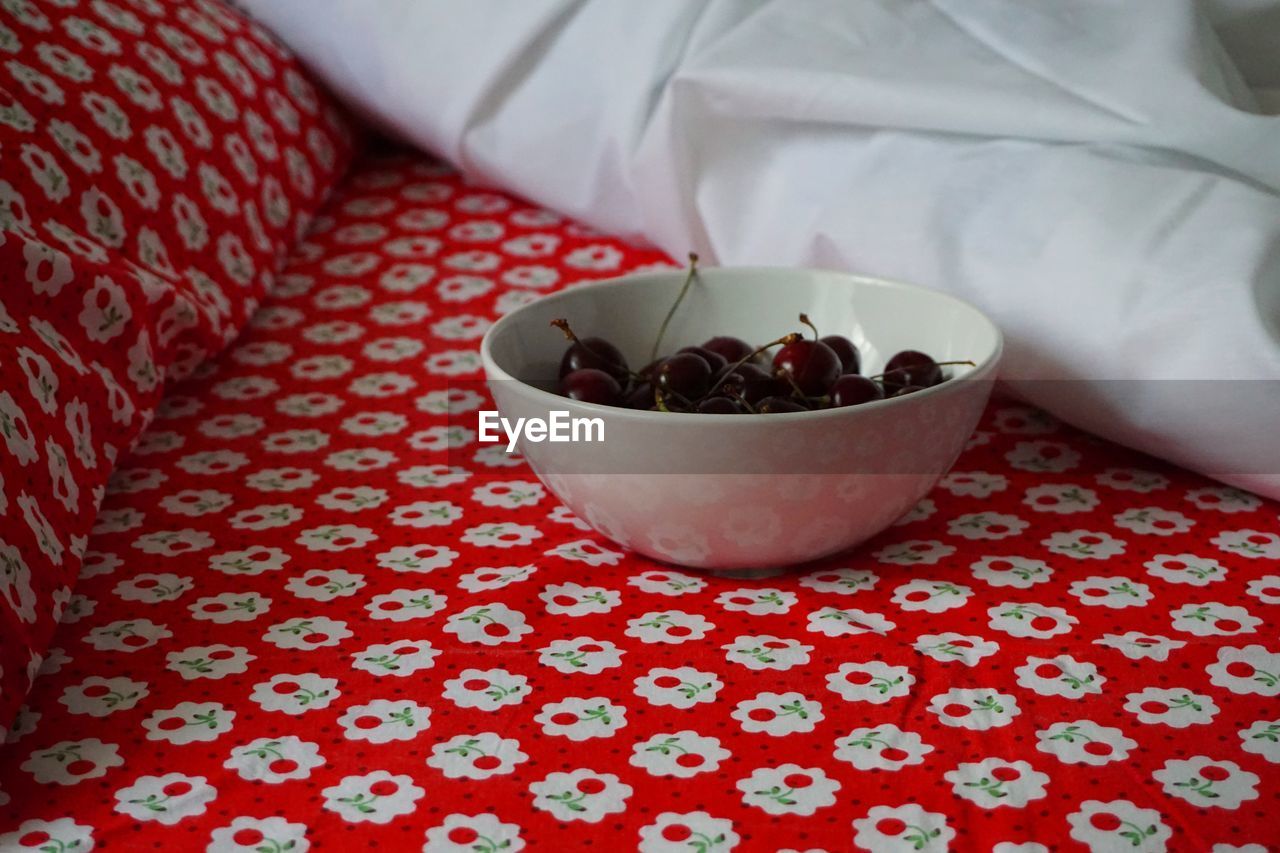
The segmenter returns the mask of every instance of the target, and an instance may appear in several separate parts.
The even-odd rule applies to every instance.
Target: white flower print
[[[824,717],[821,704],[797,692],[779,693],[761,692],[753,698],[740,701],[730,716],[739,722],[745,732],[762,733],[774,736],[784,736],[788,734],[813,731],[817,725]]]
[[[278,673],[268,680],[255,684],[250,698],[266,711],[277,711],[296,716],[312,710],[324,709],[339,696],[337,679],[323,677],[312,673],[298,674]]]
[[[457,677],[445,682],[443,696],[461,708],[474,708],[485,711],[493,711],[503,706],[520,704],[530,692],[527,678],[522,675],[514,675],[503,669],[480,670],[476,669],[465,669]]]
[[[1166,843],[1173,833],[1162,820],[1160,812],[1154,809],[1143,809],[1126,800],[1104,801],[1088,800],[1081,803],[1080,810],[1069,815],[1067,819],[1071,827],[1069,834],[1071,838],[1085,845],[1091,850],[1122,850],[1163,851],[1167,849]]]
[[[1218,602],[1188,603],[1171,613],[1173,628],[1199,637],[1214,636],[1231,636],[1244,633],[1254,633],[1259,626],[1263,624],[1263,620],[1250,614],[1245,607],[1225,605]]]
[[[1157,507],[1129,508],[1113,518],[1117,526],[1142,534],[1167,536],[1188,531],[1194,523],[1191,519],[1179,513]]]
[[[679,778],[691,778],[700,773],[715,771],[732,754],[715,738],[689,730],[671,733],[658,733],[645,740],[636,743],[630,762],[631,766],[639,767],[656,776],[669,776]]]
[[[1099,673],[1095,664],[1078,661],[1067,655],[1060,655],[1053,658],[1028,657],[1027,662],[1014,670],[1019,685],[1041,696],[1058,696],[1069,699],[1077,699],[1091,693],[1102,693],[1102,685],[1108,680]]]
[[[612,704],[608,699],[599,697],[587,698],[570,697],[561,701],[545,704],[534,718],[542,727],[544,734],[564,737],[572,741],[581,741],[599,737],[610,737],[626,724],[626,708]]]
[[[914,579],[895,588],[891,601],[906,611],[921,611],[931,613],[938,613],[954,608],[964,606],[973,591],[968,587],[944,581],[936,581],[921,579]]]
[[[878,726],[854,729],[851,733],[835,742],[834,758],[851,763],[858,770],[897,770],[905,766],[923,763],[925,755],[933,751],[934,746],[924,743],[919,734],[903,731],[893,724],[883,724]]]
[[[1216,662],[1206,668],[1212,684],[1226,689],[1235,694],[1254,694],[1262,696],[1280,696],[1280,654],[1274,653],[1260,645],[1249,645],[1242,648],[1219,647]]]
[[[9,850],[36,851],[42,849],[57,851],[74,851],[74,853],[89,853],[94,846],[93,827],[75,823],[72,819],[63,817],[50,821],[35,819],[24,820],[14,831],[0,834],[0,850]]]
[[[162,740],[179,745],[196,742],[212,741],[231,729],[236,713],[215,702],[198,703],[183,702],[169,709],[155,711],[141,722],[148,740]]]
[[[540,538],[543,534],[537,527],[504,522],[477,526],[467,529],[461,537],[462,542],[473,545],[506,548],[528,545],[535,539]]]
[[[21,765],[21,769],[31,774],[36,782],[43,784],[74,785],[82,781],[104,776],[110,768],[122,766],[125,762],[119,754],[117,745],[105,743],[95,737],[76,741],[61,741],[46,748],[34,750]]]
[[[880,562],[895,565],[930,565],[935,564],[954,553],[956,549],[952,546],[936,541],[909,540],[888,545],[873,553],[873,557]]]
[[[576,673],[595,675],[606,669],[621,666],[621,657],[625,652],[609,641],[599,641],[586,637],[570,639],[559,639],[540,649],[539,663],[565,674]]]
[[[261,546],[255,546],[245,550],[228,552],[210,557],[209,564],[212,569],[231,575],[253,576],[282,568],[291,558],[283,549]]]
[[[1046,784],[1049,780],[1049,775],[1036,770],[1026,761],[1008,761],[997,758],[988,758],[976,763],[961,763],[954,769],[943,774],[943,778],[952,783],[953,792],[958,796],[972,801],[985,808],[995,808],[1003,806],[1022,808],[1032,801],[1046,796]]]
[[[144,619],[118,621],[93,628],[83,640],[98,651],[109,651],[132,652],[155,645],[161,640],[172,637],[173,633],[164,624],[157,624]]]
[[[848,608],[825,607],[808,615],[807,630],[830,637],[868,633],[883,635],[894,629],[897,625],[880,614]]]
[[[209,803],[217,797],[217,790],[203,776],[188,776],[177,772],[156,776],[141,776],[131,785],[116,791],[114,797],[116,801],[115,811],[139,821],[153,821],[172,826],[187,817],[204,814]]]
[[[1261,504],[1261,499],[1254,495],[1236,488],[1223,486],[1212,486],[1189,490],[1184,497],[1201,510],[1208,510],[1226,513],[1248,512],[1257,509]]]
[[[403,640],[395,642],[382,644],[374,644],[359,652],[352,653],[353,668],[378,676],[389,676],[406,677],[433,667],[435,657],[440,653],[430,642],[423,640]]]
[[[1124,541],[1111,536],[1105,533],[1078,529],[1076,530],[1055,532],[1040,542],[1053,553],[1075,559],[1095,559],[1106,560],[1124,553],[1126,545]]]
[[[290,822],[280,817],[257,818],[241,816],[236,818],[227,826],[213,830],[206,853],[249,853],[259,851],[289,851],[293,853],[306,853],[311,844],[306,838],[307,828],[304,824]]]
[[[553,615],[580,616],[596,613],[607,613],[621,603],[621,593],[615,590],[598,587],[586,587],[570,582],[547,585],[538,596],[544,602],[546,613]]]
[[[1220,709],[1212,698],[1179,688],[1172,689],[1148,687],[1140,691],[1127,694],[1124,710],[1134,714],[1142,724],[1160,724],[1179,729],[1191,726],[1211,723]]]
[[[1007,725],[1021,712],[1014,696],[987,689],[962,689],[956,688],[931,697],[928,708],[945,725],[979,731],[983,731]]]
[[[890,665],[875,660],[864,663],[848,662],[840,665],[836,672],[828,674],[826,678],[827,688],[849,701],[859,701],[874,704],[883,704],[903,696],[909,695],[911,687],[917,680],[907,667]]]
[[[798,600],[796,593],[772,588],[744,588],[721,592],[714,601],[728,611],[746,613],[753,616],[786,613]]]
[[[520,641],[524,635],[532,633],[534,629],[529,625],[523,613],[511,609],[502,604],[495,603],[486,605],[476,605],[450,616],[445,624],[444,631],[456,635],[461,642],[491,645]]]
[[[1196,756],[1189,759],[1171,759],[1166,761],[1163,767],[1152,774],[1154,779],[1162,783],[1164,792],[1169,795],[1179,797],[1201,808],[1214,807],[1229,809],[1238,809],[1243,802],[1259,797],[1257,786],[1260,780],[1256,774],[1243,769],[1233,761],[1212,759],[1206,756]]]
[[[1094,641],[1094,644],[1117,649],[1131,660],[1151,659],[1158,661],[1167,660],[1171,652],[1186,645],[1184,641],[1172,639],[1157,635],[1150,635],[1135,631],[1131,631],[1121,635],[1106,634],[1101,638]]]
[[[210,547],[214,544],[214,540],[208,533],[191,529],[185,529],[174,531],[158,531],[140,536],[133,542],[134,546],[145,553],[169,557],[184,553],[201,550]]]
[[[169,512],[179,515],[194,517],[222,511],[232,504],[234,498],[229,494],[212,490],[199,490],[187,489],[165,496],[160,502],[162,507]]]
[[[1077,467],[1081,459],[1079,452],[1061,442],[1041,441],[1018,442],[1012,450],[1005,454],[1004,458],[1013,469],[1038,473],[1061,473]]]
[[[751,670],[786,670],[809,663],[809,654],[814,648],[796,640],[779,638],[771,635],[740,635],[731,643],[720,646],[726,651],[726,658],[729,662],[739,664]]]
[[[1028,522],[1011,515],[987,512],[978,512],[957,517],[951,521],[948,527],[948,534],[972,540],[998,540],[1018,535],[1029,526]]]
[[[653,668],[645,675],[635,679],[635,692],[654,706],[666,706],[682,709],[692,708],[701,703],[713,703],[724,685],[717,675],[700,671],[691,667],[674,668]]]
[[[291,576],[284,586],[287,590],[302,599],[325,602],[355,594],[365,587],[367,583],[364,576],[352,573],[342,569],[323,570],[319,569],[311,569],[301,575]]]
[[[377,555],[378,565],[383,568],[387,568],[401,572],[427,572],[450,566],[460,553],[444,546],[422,544],[424,545],[398,546]]]
[[[1257,598],[1262,602],[1268,604],[1280,604],[1280,576],[1274,575],[1267,575],[1249,581],[1246,587],[1247,594]]]
[[[534,794],[533,807],[550,813],[559,821],[581,820],[590,823],[600,823],[606,815],[623,812],[626,807],[626,801],[633,792],[632,787],[620,781],[616,775],[581,768],[568,773],[554,771],[541,781],[529,785],[529,791]]]
[[[1065,763],[1098,766],[1127,759],[1131,751],[1138,746],[1137,742],[1125,736],[1121,729],[1102,726],[1089,720],[1077,720],[1072,722],[1059,722],[1036,732],[1038,750],[1052,755]]]
[[[528,755],[520,750],[518,741],[493,732],[482,732],[474,734],[462,734],[435,745],[432,749],[432,756],[425,762],[430,766],[437,768],[448,778],[462,778],[479,780],[512,773],[517,765],[528,760]]]
[[[372,619],[382,619],[398,622],[427,617],[444,609],[447,598],[431,589],[420,589],[416,590],[398,589],[390,593],[374,596],[365,607]]]
[[[1014,637],[1044,639],[1072,631],[1072,626],[1079,621],[1063,609],[1032,603],[1003,602],[988,609],[989,625],[994,629],[1003,631]]]
[[[853,841],[858,847],[880,853],[941,853],[950,849],[950,842],[956,835],[955,830],[948,826],[945,815],[927,811],[914,803],[894,807],[881,805],[871,808],[866,817],[853,821],[855,833]]]
[[[459,577],[459,587],[469,592],[478,592],[499,589],[527,579],[537,571],[537,567],[531,564],[522,566],[490,567],[483,567]]]
[[[624,634],[638,639],[645,643],[674,644],[703,639],[716,626],[699,614],[691,614],[676,610],[651,611],[628,621]]]
[[[414,466],[401,471],[395,476],[399,482],[418,488],[444,487],[463,482],[472,476],[470,471],[463,468],[441,464],[422,466]]]
[[[1280,720],[1261,720],[1238,732],[1242,742],[1241,747],[1244,751],[1259,755],[1268,761],[1274,763],[1280,763]]]
[[[697,577],[674,571],[660,570],[642,572],[629,578],[627,582],[645,592],[669,596],[677,596],[699,592],[707,586],[707,581]]]
[[[1121,491],[1128,491],[1140,493],[1148,493],[1166,488],[1168,484],[1168,478],[1163,475],[1153,472],[1139,469],[1123,468],[1111,468],[1096,476],[1099,483]]]
[[[806,575],[799,580],[800,585],[817,591],[844,594],[854,594],[861,590],[874,588],[878,582],[878,576],[870,571],[845,568],[837,568],[817,571]]]
[[[264,640],[284,649],[311,650],[328,646],[335,646],[353,635],[346,622],[321,616],[306,618],[296,618],[271,626],[263,636]]]
[[[1150,574],[1171,583],[1187,584],[1193,586],[1205,586],[1215,581],[1225,579],[1228,569],[1216,560],[1184,553],[1174,555],[1158,554],[1143,564]]]
[[[514,824],[503,823],[494,814],[482,814],[471,816],[452,814],[445,818],[443,824],[427,830],[424,853],[475,853],[475,851],[515,853],[527,846],[519,836],[520,828]]]
[[[743,793],[744,804],[755,806],[772,815],[791,814],[805,816],[813,815],[818,809],[836,804],[836,793],[841,787],[839,782],[826,776],[820,768],[808,768],[789,763],[773,767],[759,767],[749,777],[739,780],[735,786]]]
[[[733,822],[727,819],[716,818],[705,812],[698,811],[686,813],[662,812],[652,823],[640,828],[639,853],[683,853],[690,850],[706,853],[733,850],[741,839],[733,829]]]
[[[583,539],[560,544],[544,553],[548,556],[554,556],[585,563],[590,566],[615,565],[621,561],[623,555],[618,552],[606,549],[590,539]]]
[[[376,698],[369,703],[350,706],[336,721],[343,729],[343,736],[348,740],[359,740],[377,744],[411,740],[415,738],[428,728],[431,712],[429,708],[407,700],[392,701]]]
[[[968,666],[974,666],[984,658],[999,652],[999,644],[981,637],[964,635],[952,632],[941,634],[919,636],[914,645],[916,651],[942,663],[958,661]]]
[[[335,552],[362,547],[377,538],[372,530],[351,525],[330,525],[302,531],[294,542],[312,551]]]
[[[425,790],[415,784],[409,775],[394,775],[384,770],[376,770],[363,775],[346,776],[335,785],[322,790],[325,808],[338,814],[346,821],[351,823],[366,822],[385,824],[400,816],[409,814],[416,810],[418,800],[426,794]]]
[[[208,621],[220,624],[254,620],[269,610],[272,604],[272,600],[254,592],[226,593],[198,599],[188,607],[193,619]]]
[[[1280,560],[1280,533],[1244,529],[1236,531],[1227,531],[1220,533],[1210,540],[1215,546],[1226,552],[1253,559]]]
[[[193,647],[169,653],[166,657],[168,669],[178,672],[185,681],[202,678],[220,679],[229,675],[245,673],[248,668],[248,663],[257,658],[245,648],[219,644],[209,646]]]
[[[82,714],[94,717],[104,717],[116,711],[133,709],[150,692],[147,682],[135,681],[127,677],[115,677],[89,676],[79,683],[66,687],[58,700],[73,714]]]
[[[1147,585],[1124,577],[1104,577],[1092,576],[1070,583],[1069,592],[1078,598],[1082,604],[1116,609],[1146,606],[1155,596]]]
[[[234,747],[223,767],[235,771],[245,781],[259,781],[271,785],[277,785],[293,779],[306,779],[316,767],[324,767],[325,760],[320,755],[320,746],[292,735],[280,735],[273,738],[258,738],[240,747]]]
[[[1096,491],[1073,484],[1040,484],[1027,489],[1022,502],[1036,511],[1058,514],[1068,514],[1092,510],[1100,504]]]
[[[998,409],[994,420],[997,431],[1007,434],[1030,435],[1054,433],[1060,429],[1059,424],[1053,417],[1037,409],[1021,406]]]

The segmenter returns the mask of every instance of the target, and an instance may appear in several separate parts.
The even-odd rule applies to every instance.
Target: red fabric
[[[118,454],[125,452],[150,418],[166,380],[186,373],[237,335],[266,292],[286,253],[347,165],[351,153],[350,132],[330,101],[307,82],[298,65],[255,25],[221,2],[36,2],[13,0],[0,18],[0,147],[5,161],[0,187],[0,647],[0,727],[12,720],[71,593],[98,502]]]
[[[0,759],[0,850],[79,840],[111,849],[282,849],[572,850],[600,844],[649,850],[918,849],[1252,850],[1277,841],[1280,552],[1276,506],[1085,436],[1027,408],[995,402],[954,471],[908,518],[857,552],[781,577],[752,583],[685,573],[623,554],[565,513],[519,460],[473,442],[477,340],[494,316],[549,289],[664,261],[408,158],[365,163],[294,256],[275,295],[231,351],[177,389],[113,481],[52,655]]]

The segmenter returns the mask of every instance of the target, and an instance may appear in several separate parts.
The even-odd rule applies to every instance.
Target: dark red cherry
[[[718,397],[708,397],[697,404],[695,411],[701,414],[741,414],[743,411],[739,405],[730,398],[717,396]]]
[[[701,347],[690,346],[682,348],[677,352],[684,353],[691,353],[704,359],[712,369],[713,373],[717,372],[726,367],[729,363],[723,356],[719,354]]]
[[[792,390],[786,380],[771,377],[763,379],[751,379],[742,387],[739,393],[748,403],[754,406],[769,397],[786,397]]]
[[[655,397],[652,385],[647,382],[639,382],[623,396],[622,405],[628,408],[641,410],[648,409],[655,405]]]
[[[894,398],[903,396],[924,390],[923,386],[913,385],[905,386],[886,386],[886,389],[892,389],[888,396]]]
[[[752,354],[755,348],[738,338],[730,336],[716,336],[703,343],[701,348],[719,355],[729,364],[733,364],[742,360]]]
[[[887,363],[884,369],[883,380],[886,385],[930,387],[942,381],[942,371],[934,359],[922,352],[910,350],[904,350],[893,356]]]
[[[712,369],[702,357],[687,352],[674,355],[663,361],[654,374],[657,387],[663,390],[678,394],[690,400],[699,398],[706,394],[710,386],[712,374]]]
[[[834,351],[842,364],[842,374],[857,374],[860,369],[860,354],[856,345],[846,337],[839,335],[829,335],[818,339]]]
[[[773,366],[776,373],[790,374],[791,379],[803,394],[810,396],[822,396],[841,374],[841,362],[836,353],[828,346],[818,341],[802,339],[782,347],[774,357]]]
[[[879,384],[869,378],[853,373],[841,376],[833,385],[830,392],[831,402],[832,407],[843,407],[856,405],[874,400],[883,399],[884,393]]]
[[[640,370],[638,374],[641,378],[651,381],[653,375],[657,368],[662,362],[664,358],[659,358],[652,361]]]
[[[588,337],[571,343],[565,352],[560,363],[559,376],[563,378],[575,371],[582,369],[593,369],[602,370],[621,382],[625,382],[629,374],[628,366],[620,351],[606,340],[596,337]]]
[[[592,368],[583,368],[574,371],[562,378],[560,384],[561,393],[568,398],[584,402],[615,406],[619,404],[622,392],[621,386],[615,378],[604,371]]]
[[[756,406],[756,411],[761,414],[798,412],[807,411],[806,407],[799,402],[791,398],[782,396],[773,396],[765,399]]]

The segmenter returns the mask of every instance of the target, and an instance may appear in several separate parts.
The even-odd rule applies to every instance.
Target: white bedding
[[[995,316],[1008,337],[1006,377],[1024,397],[1091,431],[1280,498],[1280,118],[1262,112],[1280,87],[1280,3],[1275,0],[931,0],[591,0],[242,0],[366,116],[470,171],[603,229],[645,238],[678,257],[692,249],[718,264],[820,265],[915,281],[966,297]]]

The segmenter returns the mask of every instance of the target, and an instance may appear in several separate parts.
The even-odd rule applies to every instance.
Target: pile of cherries
[[[672,355],[655,359],[638,371],[632,371],[618,348],[601,337],[578,338],[565,319],[551,321],[571,342],[559,365],[559,393],[578,401],[642,410],[712,414],[763,414],[797,412],[843,407],[909,394],[946,381],[943,365],[973,362],[937,362],[925,353],[906,349],[890,358],[882,374],[869,377],[862,375],[859,349],[848,338],[838,335],[821,336],[803,313],[798,318],[813,331],[811,339],[794,332],[757,348],[733,336],[714,336],[698,346],[686,346]],[[696,272],[696,256],[691,256],[690,276],[671,311],[675,311]],[[773,347],[781,347],[770,357],[768,353]]]

